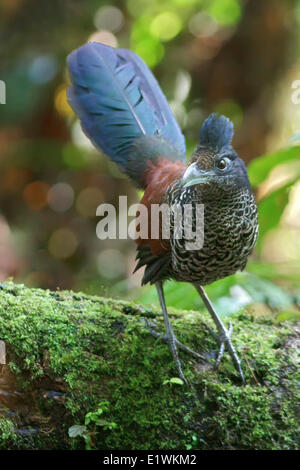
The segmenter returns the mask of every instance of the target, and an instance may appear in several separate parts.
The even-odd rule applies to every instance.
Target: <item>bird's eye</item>
[[[224,170],[227,166],[227,160],[223,158],[224,159],[219,160],[217,164],[217,168],[221,170]]]

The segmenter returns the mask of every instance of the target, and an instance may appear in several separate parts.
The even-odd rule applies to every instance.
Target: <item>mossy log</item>
[[[0,365],[0,449],[7,449],[247,449],[297,449],[299,442],[299,424],[297,416],[297,405],[299,413],[299,380],[297,364],[297,324],[287,322],[279,324],[270,315],[257,317],[244,312],[232,318],[234,326],[234,341],[242,359],[248,385],[243,387],[227,353],[217,371],[207,361],[199,362],[181,350],[180,354],[185,374],[192,386],[189,390],[176,379],[176,371],[167,344],[152,337],[145,327],[145,319],[156,322],[157,329],[163,331],[162,317],[157,309],[144,307],[131,303],[65,291],[54,292],[32,289],[8,282],[0,284],[0,343],[6,350],[6,364]],[[206,313],[186,311],[181,312],[170,309],[174,329],[181,341],[211,359],[217,348],[215,341],[208,333],[203,322],[213,327]]]

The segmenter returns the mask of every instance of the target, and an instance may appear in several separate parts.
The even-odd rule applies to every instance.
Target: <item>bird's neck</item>
[[[247,198],[252,199],[253,195],[251,190],[247,187],[222,188],[218,188],[211,186],[213,187],[193,187],[187,188],[187,192],[184,198],[185,202],[196,203],[201,203],[213,208],[214,206],[218,207],[222,206],[227,207],[232,204],[236,201],[242,198]]]

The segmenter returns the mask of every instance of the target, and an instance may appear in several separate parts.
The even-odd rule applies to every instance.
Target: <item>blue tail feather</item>
[[[184,138],[163,94],[156,80],[144,62],[133,52],[122,49],[114,49],[99,43],[88,43],[70,54],[68,62],[72,83],[68,90],[68,97],[70,104],[79,118],[83,129],[92,142],[118,164],[120,168],[136,180],[139,185],[143,167],[146,163],[146,159],[143,154],[145,142],[146,153],[148,153],[150,139],[154,149],[149,159],[155,159],[163,149],[164,153],[171,159],[184,159],[185,151],[185,143]],[[131,170],[138,159],[142,159],[139,163],[140,170],[136,172]],[[139,143],[132,154],[133,145],[138,138]],[[154,150],[157,143],[157,152]]]

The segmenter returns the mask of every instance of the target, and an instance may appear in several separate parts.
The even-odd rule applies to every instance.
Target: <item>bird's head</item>
[[[250,188],[247,171],[243,161],[239,157],[231,145],[231,141],[234,133],[232,122],[227,118],[214,113],[209,116],[204,122],[200,131],[200,142],[192,156],[190,163],[182,178],[181,184],[184,189],[193,186],[196,191],[206,192],[207,194],[224,192],[233,192],[241,188]]]

